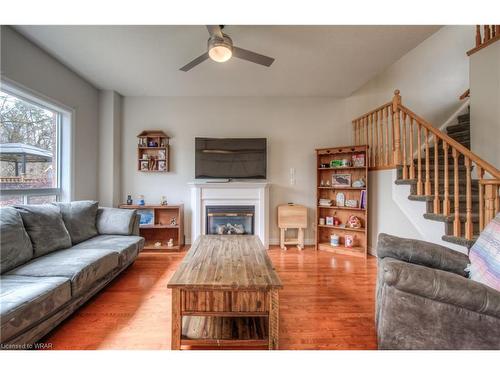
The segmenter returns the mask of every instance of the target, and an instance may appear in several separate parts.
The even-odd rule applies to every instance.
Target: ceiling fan
[[[210,36],[207,43],[207,51],[184,66],[179,70],[186,72],[190,70],[207,59],[210,58],[217,62],[224,62],[229,60],[232,56],[268,67],[273,63],[275,59],[270,57],[234,46],[231,38],[222,32],[224,26],[214,25],[206,25]]]

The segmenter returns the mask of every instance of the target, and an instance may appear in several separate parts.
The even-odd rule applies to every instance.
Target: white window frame
[[[73,109],[10,80],[3,78],[0,82],[0,90],[21,100],[57,113],[57,187],[53,188],[31,189],[0,189],[0,196],[23,196],[23,202],[27,205],[29,197],[40,196],[55,195],[57,201],[67,202],[73,200],[74,194],[74,146],[73,125],[74,113]]]

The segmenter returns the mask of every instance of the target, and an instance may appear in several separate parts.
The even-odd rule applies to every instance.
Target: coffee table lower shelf
[[[182,327],[181,346],[197,346],[244,347],[267,347],[269,343],[268,330],[269,332],[268,318],[255,316],[249,317],[223,316],[184,316],[182,319]]]

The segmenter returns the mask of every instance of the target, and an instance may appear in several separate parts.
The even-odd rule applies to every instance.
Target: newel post
[[[401,145],[400,122],[400,112],[399,105],[401,104],[401,100],[400,91],[396,89],[394,92],[394,96],[392,102],[392,108],[394,116],[394,135],[393,133],[394,141],[394,151],[393,149],[394,163],[396,165],[401,165],[402,160],[401,159]]]

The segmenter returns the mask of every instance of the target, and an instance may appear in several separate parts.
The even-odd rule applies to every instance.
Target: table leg
[[[272,290],[268,293],[270,293],[270,298],[269,321],[269,349],[274,350],[278,349],[279,337],[279,297],[278,290]]]
[[[181,330],[182,321],[181,310],[181,291],[177,288],[172,288],[172,308],[171,345],[171,350],[180,350]]]

